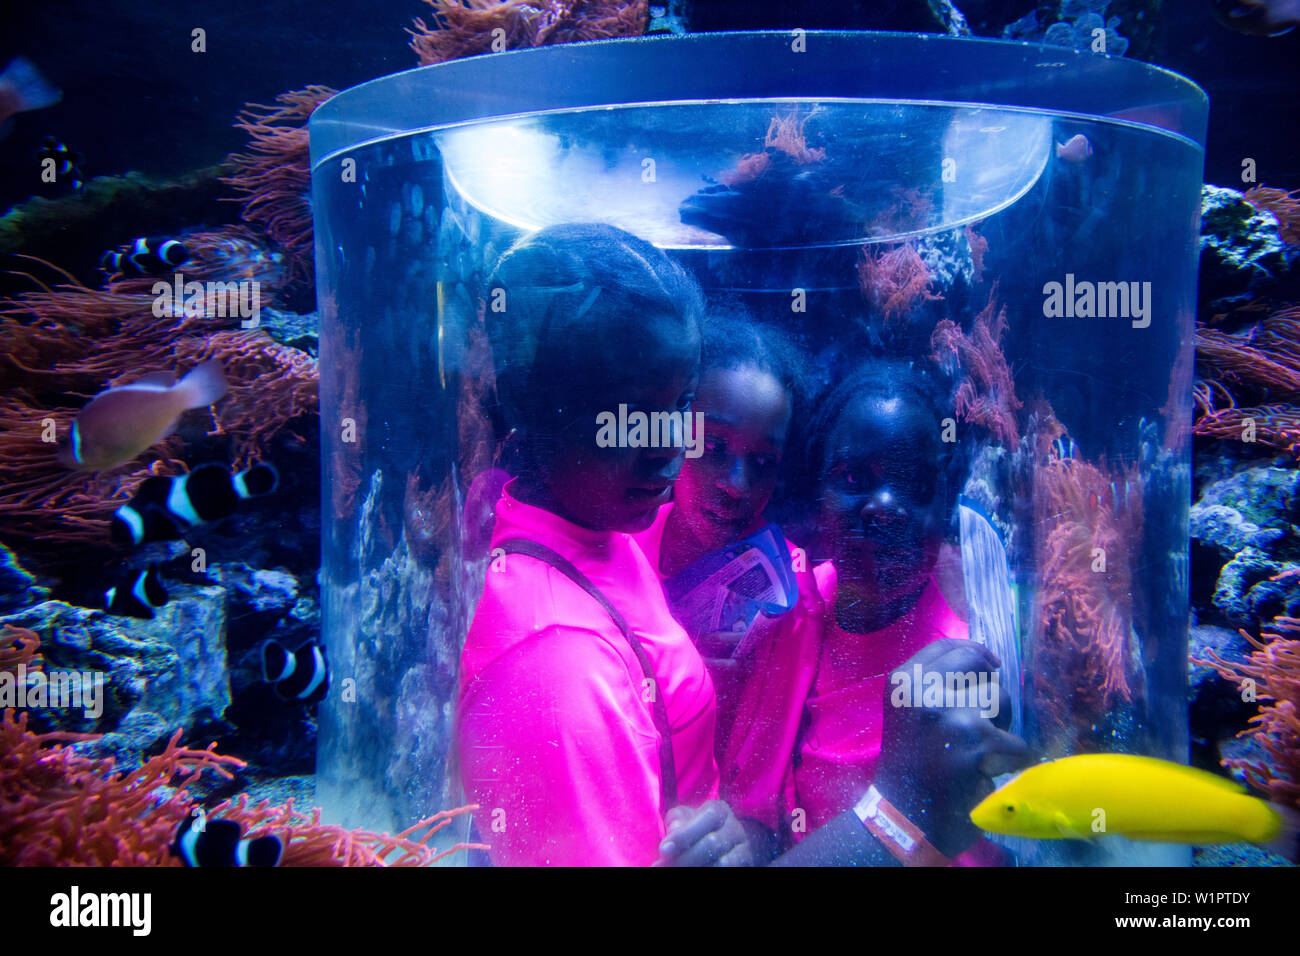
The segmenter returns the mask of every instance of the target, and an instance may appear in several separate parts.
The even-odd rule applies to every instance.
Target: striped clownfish
[[[212,463],[197,467],[187,474],[171,477],[153,476],[143,481],[128,504],[117,509],[110,526],[111,539],[117,544],[135,546],[156,541],[179,539],[192,527],[231,515],[241,500],[269,494],[278,486],[278,473],[269,463],[260,463],[234,474],[224,465]]]
[[[125,249],[105,251],[100,259],[100,268],[109,275],[120,273],[125,276],[136,277],[166,273],[190,260],[190,253],[181,241],[165,237],[138,237]]]
[[[168,595],[159,578],[156,565],[151,565],[144,571],[138,572],[129,579],[129,585],[116,585],[108,588],[104,595],[104,606],[107,613],[118,616],[127,616],[145,620],[153,620],[155,611],[167,603]]]
[[[272,638],[264,643],[261,654],[263,679],[270,684],[281,699],[310,706],[322,700],[328,690],[329,680],[328,665],[321,644],[310,642],[291,652]]]
[[[275,867],[279,862],[282,851],[282,842],[277,836],[270,835],[249,839],[243,838],[240,823],[229,820],[206,820],[200,811],[186,816],[179,826],[171,850],[172,854],[180,858],[186,867]]]
[[[171,371],[150,373],[131,383],[107,389],[94,397],[77,415],[68,434],[58,444],[56,455],[61,463],[72,469],[91,471],[107,469],[131,460],[174,431],[184,411],[210,405],[224,396],[229,389],[219,360],[212,359],[195,367],[177,383]]]

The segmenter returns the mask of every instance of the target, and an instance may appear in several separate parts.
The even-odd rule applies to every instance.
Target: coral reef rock
[[[231,700],[225,649],[226,612],[222,589],[170,584],[170,600],[151,621],[119,617],[57,601],[47,601],[0,618],[2,624],[32,629],[41,635],[45,671],[66,670],[103,673],[103,711],[96,720],[85,715],[83,709],[41,709],[32,712],[34,724],[78,732],[109,732],[119,737],[110,743],[121,751],[145,751],[157,744],[178,727],[192,733],[223,725],[223,715]]]
[[[1210,314],[1228,311],[1263,294],[1282,294],[1280,287],[1285,279],[1291,278],[1297,251],[1283,241],[1280,234],[1281,226],[1273,214],[1258,208],[1245,200],[1240,191],[1206,184],[1202,188],[1200,283],[1199,298]]]
[[[1295,522],[1300,513],[1300,472],[1289,469],[1265,466],[1246,468],[1208,485],[1190,511],[1189,520],[1193,551],[1194,575],[1201,587],[1193,586],[1193,602],[1214,580],[1213,606],[1199,605],[1213,617],[1216,610],[1233,626],[1252,626],[1262,612],[1287,613],[1292,602],[1288,596],[1294,586],[1266,580],[1290,567],[1300,555],[1300,529]]]
[[[1129,47],[1129,39],[1118,33],[1122,18],[1114,15],[1105,17],[1112,0],[1061,0],[1056,11],[1043,10],[1043,5],[1010,24],[1003,30],[1003,38],[1067,47],[1082,51],[1102,52],[1114,56],[1123,56]],[[1093,51],[1094,30],[1103,30],[1105,39],[1104,50]]]
[[[22,567],[14,553],[0,544],[0,613],[7,613],[43,601],[48,595],[48,589],[38,585],[36,577]]]

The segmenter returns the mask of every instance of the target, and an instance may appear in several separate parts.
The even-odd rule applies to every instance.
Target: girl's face
[[[874,605],[912,594],[928,579],[943,537],[946,515],[939,479],[947,456],[938,435],[939,422],[912,398],[865,395],[850,400],[831,430],[821,468],[822,528],[836,568],[842,598]]]
[[[686,461],[674,492],[675,512],[692,538],[706,551],[716,550],[741,537],[760,518],[774,491],[791,415],[790,400],[780,382],[770,373],[748,366],[737,369],[710,368],[701,378],[696,408],[704,414],[703,455]]]
[[[668,501],[682,465],[684,447],[599,447],[597,416],[607,412],[619,417],[619,405],[627,405],[627,413],[677,412],[691,415],[698,376],[699,331],[673,318],[649,316],[640,321],[635,335],[605,338],[591,353],[590,374],[585,382],[571,383],[576,397],[564,407],[569,422],[546,457],[542,476],[548,508],[563,517],[586,528],[632,533],[642,531],[652,523],[658,508]]]

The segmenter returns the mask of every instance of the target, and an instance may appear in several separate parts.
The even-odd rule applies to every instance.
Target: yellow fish
[[[1091,839],[1111,833],[1131,839],[1193,844],[1279,842],[1276,849],[1294,860],[1295,851],[1294,814],[1247,794],[1243,786],[1212,773],[1160,759],[1124,754],[1091,754],[1068,757],[1030,767],[983,800],[969,815],[974,824],[987,832],[1038,839]]]

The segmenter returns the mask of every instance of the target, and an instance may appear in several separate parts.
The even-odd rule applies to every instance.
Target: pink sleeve
[[[481,806],[475,817],[480,838],[492,846],[490,856],[495,865],[649,865],[655,861],[664,830],[660,808],[658,738],[646,704],[641,703],[639,670],[634,677],[608,637],[595,631],[555,626],[535,634],[489,665],[467,689],[461,704],[459,737],[462,778],[469,797]]]

